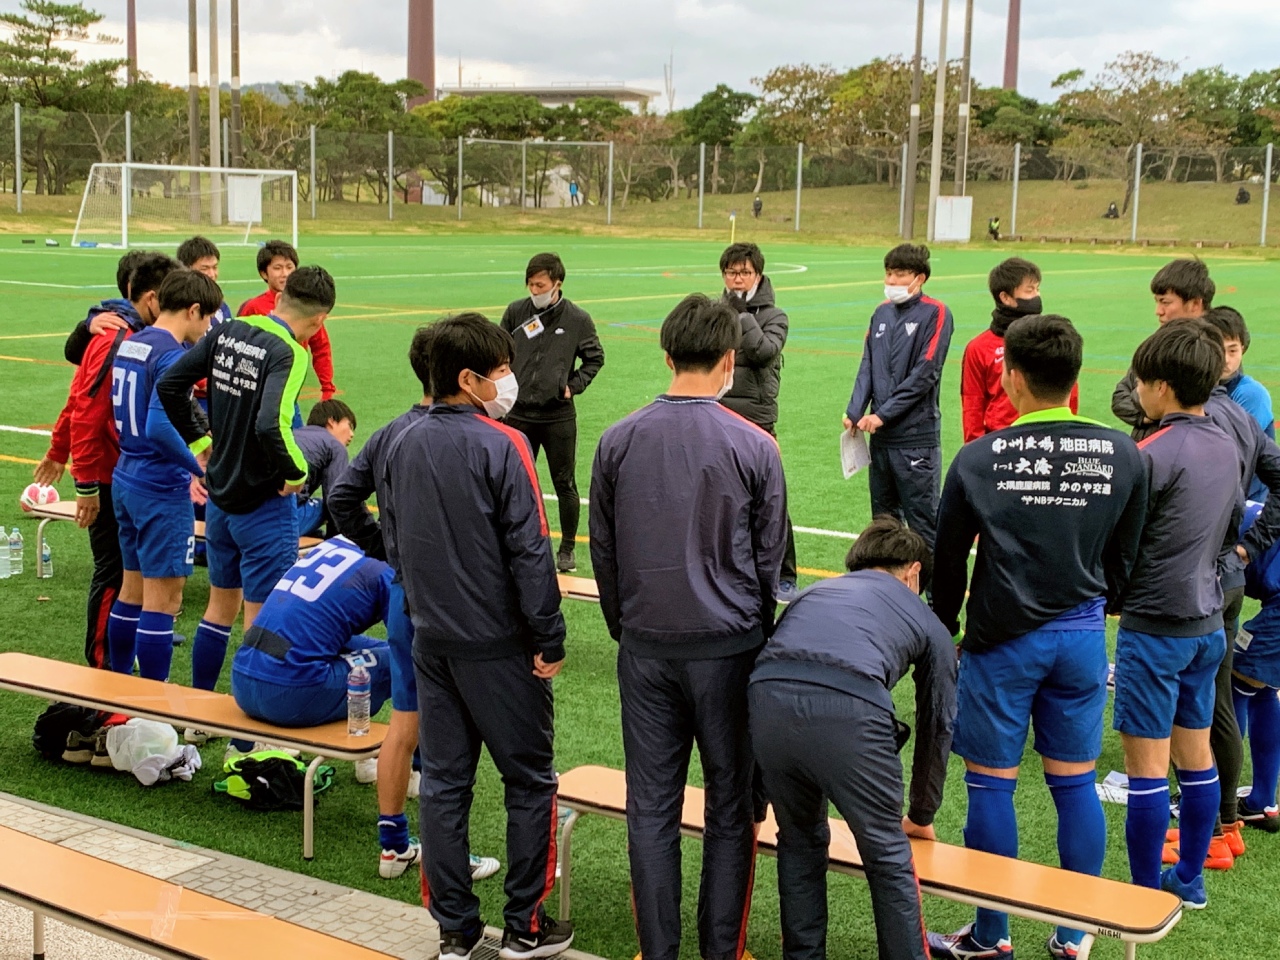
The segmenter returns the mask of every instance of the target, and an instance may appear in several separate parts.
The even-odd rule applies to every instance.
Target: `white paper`
[[[855,428],[843,432],[840,441],[840,451],[844,477],[847,480],[870,464],[871,458],[865,434]]]

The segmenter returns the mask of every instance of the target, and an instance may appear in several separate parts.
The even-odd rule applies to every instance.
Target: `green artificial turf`
[[[323,263],[337,276],[339,305],[329,321],[338,385],[360,419],[355,445],[418,399],[420,391],[406,361],[407,344],[416,325],[451,311],[477,308],[496,320],[506,303],[521,296],[524,263],[532,253],[554,248],[568,264],[567,294],[595,316],[608,357],[604,370],[580,402],[579,482],[585,497],[593,448],[603,429],[665,389],[669,378],[656,339],[662,317],[686,292],[718,290],[716,263],[726,237],[698,241],[571,237],[461,235],[303,238],[302,261]],[[357,785],[347,764],[317,812],[317,860],[300,860],[301,817],[247,813],[209,790],[223,745],[213,743],[202,751],[207,765],[194,782],[145,789],[126,776],[43,763],[30,748],[31,723],[44,705],[29,697],[0,693],[0,790],[413,902],[417,883],[377,879],[374,790]],[[881,248],[793,243],[778,239],[765,246],[780,305],[791,315],[778,430],[795,524],[837,533],[859,531],[869,519],[866,479],[842,480],[836,441],[870,313],[881,298]],[[987,326],[991,305],[984,278],[998,257],[1023,252],[1042,265],[1046,309],[1072,317],[1086,338],[1080,412],[1110,422],[1109,397],[1136,344],[1155,326],[1148,281],[1167,256],[1103,251],[1051,252],[1036,248],[937,249],[928,292],[953,307],[957,323],[943,385],[944,444],[948,458],[960,443],[958,367],[965,342]],[[116,252],[22,247],[12,236],[0,242],[0,426],[49,429],[64,401],[71,370],[62,360],[62,340],[90,304],[111,295]],[[28,541],[26,574],[0,583],[0,647],[80,661],[90,557],[84,535],[68,523],[50,526],[54,579],[34,580],[35,523],[23,517],[16,502],[48,440],[40,436],[0,430],[0,521],[21,527]],[[1249,833],[1250,851],[1230,874],[1209,876],[1210,909],[1187,917],[1165,943],[1142,950],[1150,958],[1262,956],[1280,929],[1270,905],[1280,880],[1280,839]],[[594,605],[566,601],[570,659],[557,683],[557,766],[622,765],[613,644]],[[575,914],[580,948],[608,957],[629,960],[636,950],[628,896],[625,833],[620,824],[587,818],[576,832]],[[1273,389],[1280,388],[1280,345],[1270,323],[1280,266],[1248,255],[1218,254],[1210,261],[1221,302],[1237,306],[1253,324],[1253,345],[1245,368]],[[831,956],[869,959],[877,954],[866,886],[862,881],[832,878]],[[1024,857],[1054,864],[1056,820],[1038,763],[1031,754],[1017,797]],[[478,853],[504,855],[500,781],[487,758],[482,764],[473,817],[472,846]],[[763,960],[780,957],[774,862],[760,860],[748,947]],[[804,581],[840,569],[848,540],[803,532],[796,537]],[[232,306],[260,291],[249,249],[226,248],[221,273]],[[965,803],[960,764],[954,758],[938,834],[947,841],[961,843]],[[695,913],[698,845],[686,840],[685,957],[696,957]],[[1127,880],[1121,807],[1106,807],[1111,830],[1106,875]],[[188,584],[179,631],[191,637],[203,608],[208,581],[200,569]],[[925,912],[932,927],[948,930],[966,921],[968,909],[930,897]],[[1022,955],[1037,955],[1049,931],[1042,925],[1014,921],[1014,940]],[[501,922],[501,879],[478,884],[486,920]],[[1118,737],[1107,730],[1100,772],[1123,768]],[[189,681],[189,644],[176,652],[173,678]],[[905,720],[913,719],[909,682],[896,694]],[[1119,944],[1100,943],[1095,956],[1120,957]],[[578,551],[581,573],[590,575],[586,547]]]

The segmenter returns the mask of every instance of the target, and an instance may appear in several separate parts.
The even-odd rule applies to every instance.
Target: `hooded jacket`
[[[501,326],[513,336],[516,346],[512,367],[519,386],[519,396],[510,415],[511,419],[546,423],[570,420],[576,417],[573,398],[584,392],[604,365],[605,356],[591,316],[562,295],[558,301],[542,310],[535,307],[528,296],[510,304],[502,317]],[[566,386],[572,395],[568,400],[564,396]]]
[[[64,356],[69,363],[79,366],[94,335],[89,328],[94,318],[105,313],[113,314],[126,321],[131,332],[137,333],[146,325],[131,302],[122,298],[106,299],[90,309],[85,320],[79,323],[69,336],[64,346]]]
[[[788,315],[777,307],[773,287],[768,276],[762,276],[754,294],[740,313],[741,339],[736,356],[733,386],[721,400],[724,405],[746,419],[772,432],[778,418],[778,400],[783,362],[782,354],[788,335]]]

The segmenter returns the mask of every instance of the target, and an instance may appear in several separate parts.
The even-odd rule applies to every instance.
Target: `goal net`
[[[291,171],[121,163],[94,163],[87,179],[72,242],[73,246],[115,246],[124,247],[173,242],[199,233],[221,245],[255,245],[270,239],[287,239],[297,246],[297,173]]]

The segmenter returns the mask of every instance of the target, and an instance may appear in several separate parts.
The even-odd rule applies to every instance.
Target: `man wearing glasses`
[[[720,399],[726,407],[775,436],[778,417],[778,396],[783,363],[782,354],[788,334],[788,316],[776,306],[773,285],[764,273],[765,257],[755,243],[736,243],[726,248],[719,261],[725,287],[725,300],[738,312],[741,329],[741,342],[736,354],[734,375],[730,386]],[[788,516],[786,527],[787,541],[778,594],[779,602],[790,602],[797,594],[796,556],[793,530]]]

